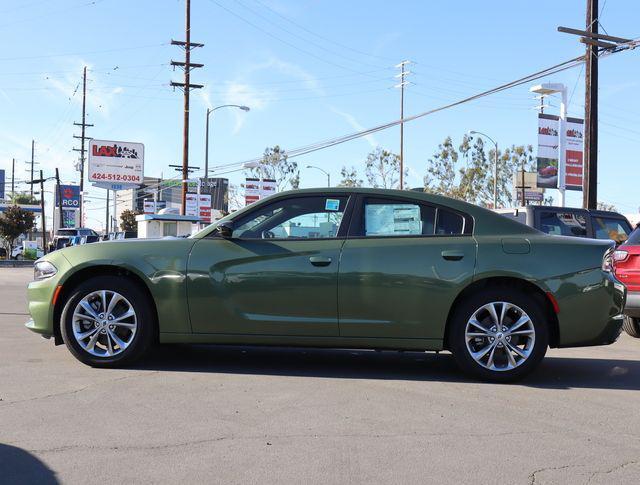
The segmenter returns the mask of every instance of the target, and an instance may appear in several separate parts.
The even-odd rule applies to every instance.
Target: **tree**
[[[617,212],[617,209],[615,205],[600,201],[598,202],[597,203],[597,209],[600,210]]]
[[[399,184],[400,160],[399,156],[378,146],[373,152],[368,154],[365,164],[365,174],[369,186],[376,188],[398,188]],[[405,169],[405,179],[407,172]]]
[[[229,184],[228,189],[227,196],[228,208],[230,212],[236,211],[245,206],[243,198],[237,185],[235,184]]]
[[[288,189],[299,189],[300,179],[300,175],[297,162],[288,160],[288,156],[285,150],[284,150],[277,145],[273,147],[265,149],[262,160],[259,167],[250,169],[250,175],[255,178],[273,179],[276,180],[277,192]]]
[[[10,197],[11,203],[18,205],[22,204],[29,205],[36,205],[40,203],[38,199],[31,195],[27,193],[15,193]]]
[[[7,255],[7,259],[10,258],[11,252],[15,241],[19,236],[32,230],[35,224],[35,217],[33,212],[22,209],[16,205],[7,207],[0,217],[0,236],[5,246]]]
[[[359,178],[358,170],[353,166],[349,168],[343,166],[341,171],[341,175],[342,179],[338,185],[338,187],[361,187],[363,184],[363,180]]]
[[[472,139],[465,135],[457,150],[449,136],[439,146],[438,151],[427,161],[427,174],[424,180],[426,191],[455,198],[484,206],[493,205],[494,181],[495,148],[486,152],[483,140],[479,137],[472,143]],[[535,171],[535,162],[532,145],[518,146],[513,145],[502,151],[498,150],[497,177],[497,206],[509,206],[515,202],[513,198],[514,186],[513,182],[514,176],[519,170]]]
[[[121,222],[120,227],[122,231],[133,232],[137,232],[137,223],[135,219],[136,216],[141,214],[141,212],[128,209],[122,211],[120,218]]]

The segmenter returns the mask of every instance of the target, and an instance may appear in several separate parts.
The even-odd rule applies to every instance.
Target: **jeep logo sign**
[[[69,208],[80,209],[80,189],[78,185],[60,185],[60,191],[62,199],[60,204],[58,198],[58,190],[55,191],[55,202],[56,206],[61,205],[64,208]]]

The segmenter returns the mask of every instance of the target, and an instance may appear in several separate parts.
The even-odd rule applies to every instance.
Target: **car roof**
[[[270,203],[279,199],[303,195],[345,195],[358,194],[387,197],[391,196],[439,205],[467,214],[474,219],[474,235],[506,234],[542,234],[537,230],[496,213],[491,210],[463,201],[440,195],[414,190],[405,190],[374,188],[330,187],[326,188],[312,188],[292,190],[277,193],[243,208],[227,216],[223,220],[232,220],[241,217],[247,212],[253,210],[261,205]],[[193,237],[204,237],[211,231],[206,229],[198,233]]]

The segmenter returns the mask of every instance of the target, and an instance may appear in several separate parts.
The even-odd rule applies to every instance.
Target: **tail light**
[[[627,260],[629,256],[628,252],[624,250],[615,250],[613,253],[612,257],[613,261],[614,264],[618,262],[623,262]]]

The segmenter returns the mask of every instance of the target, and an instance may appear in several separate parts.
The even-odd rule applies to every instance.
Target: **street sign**
[[[140,143],[128,142],[99,140],[91,139],[89,143],[88,166],[88,181],[94,183],[132,184],[137,186],[143,183],[144,171],[144,145]]]
[[[55,206],[59,208],[60,204],[63,208],[70,208],[79,209],[81,204],[80,189],[79,185],[60,185],[60,191],[62,198],[61,205],[58,197],[59,191],[54,189],[55,199]]]

